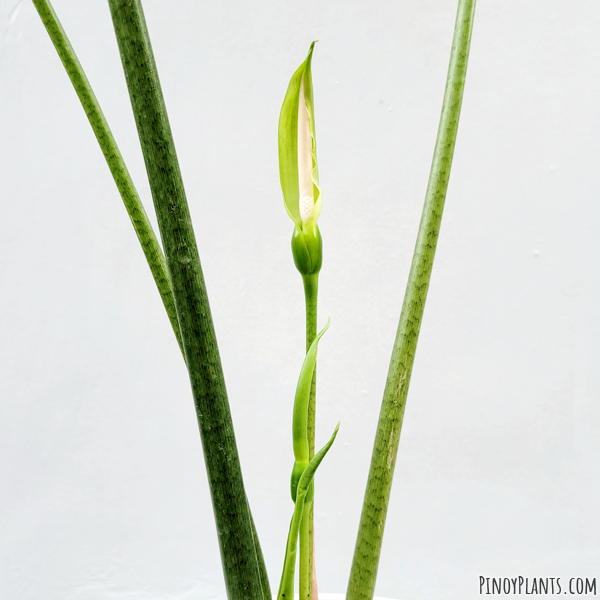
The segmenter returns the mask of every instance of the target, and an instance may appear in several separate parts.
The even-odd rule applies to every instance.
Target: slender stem
[[[313,504],[312,502],[305,502],[302,513],[302,519],[300,523],[299,536],[299,596],[300,600],[310,600],[312,593],[312,557],[310,540],[310,522],[309,518]]]
[[[130,218],[150,268],[178,343],[183,354],[181,335],[170,282],[162,250],[150,223],[119,149],[84,71],[54,10],[49,0],[32,0],[62,62],[83,107],[108,165]]]
[[[441,116],[423,212],[392,356],[380,414],[347,594],[347,600],[370,600],[373,596],[388,504],[406,400],[436,247],[450,173],[461,108],[476,0],[459,0],[455,31]]]
[[[312,600],[314,567],[313,563],[314,555],[314,492],[311,491],[305,505],[302,520],[300,526],[300,561],[299,572],[300,600]],[[307,352],[317,333],[318,274],[303,276],[306,314],[306,346]],[[315,366],[311,387],[308,409],[307,434],[309,445],[309,457],[313,458],[315,449],[316,392],[316,368]]]
[[[308,351],[317,334],[317,309],[318,287],[318,275],[303,276],[305,296],[306,314],[306,350]],[[314,456],[315,446],[315,427],[316,405],[316,366],[315,368],[312,381],[308,409],[307,430],[307,434],[309,445],[309,457]]]
[[[172,284],[196,409],[212,498],[228,597],[234,600],[263,598],[263,583],[251,517],[246,496],[218,348],[194,233],[157,71],[140,0],[108,0],[143,152]]]
[[[317,310],[318,288],[318,274],[303,276],[303,281],[305,297],[306,319],[306,352],[309,348],[317,334]],[[314,406],[313,408],[313,439],[314,437]],[[314,438],[312,444],[312,451],[314,454]]]

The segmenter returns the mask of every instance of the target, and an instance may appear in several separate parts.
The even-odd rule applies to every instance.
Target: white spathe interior
[[[312,138],[310,130],[309,114],[308,112],[304,90],[304,74],[300,85],[298,114],[298,169],[299,191],[299,207],[302,224],[306,224],[314,208],[314,194],[312,178]]]

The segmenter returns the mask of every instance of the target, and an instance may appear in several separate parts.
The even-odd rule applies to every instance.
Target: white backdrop
[[[600,577],[600,446],[599,307],[600,5],[596,0],[531,2],[479,0],[461,121],[437,257],[408,401],[376,592],[400,600],[478,598],[479,576],[514,577]],[[320,326],[330,314],[333,324],[320,345],[317,442],[322,443],[341,418],[339,438],[317,476],[317,566],[322,591],[345,591],[380,402],[425,191],[445,82],[457,2],[444,0],[288,2],[232,0],[218,3],[147,0],[145,8],[196,231],[222,357],[248,492],[275,590],[292,508],[287,484],[292,463],[290,425],[293,394],[303,355],[303,295],[289,247],[293,226],[284,209],[278,178],[276,121],[289,79],[316,38],[313,73],[323,208],[319,222],[325,250],[320,282]],[[75,94],[30,1],[2,0],[0,12],[0,280],[0,597],[10,600],[180,600],[224,598],[224,588],[198,432],[186,371],[147,266],[106,165]],[[55,0],[56,9],[87,72],[150,214],[154,213],[106,1]]]

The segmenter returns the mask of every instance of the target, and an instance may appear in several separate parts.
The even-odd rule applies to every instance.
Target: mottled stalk
[[[32,0],[69,77],[85,112],[108,165],[145,255],[178,343],[183,354],[183,348],[173,295],[163,253],[115,140],[84,71],[49,0]]]
[[[312,483],[304,508],[300,525],[299,580],[299,588],[300,600],[312,600],[314,586],[316,589],[316,579],[314,563],[314,483]],[[317,309],[318,287],[318,274],[303,275],[303,281],[305,296],[306,322],[306,350],[308,351],[317,333]],[[315,368],[312,381],[308,408],[307,431],[310,458],[314,457],[315,445],[316,393],[316,366]]]
[[[170,275],[203,446],[228,596],[233,600],[270,598],[265,572],[261,575],[260,550],[255,536],[245,491],[219,353],[195,237],[165,105],[140,0],[109,0],[112,17],[144,157]]]
[[[475,6],[475,0],[459,0],[458,9],[443,105],[426,196],[415,249],[389,369],[378,425],[347,593],[347,600],[369,600],[373,597],[386,517],[405,406],[440,227],[455,145],[465,81]]]

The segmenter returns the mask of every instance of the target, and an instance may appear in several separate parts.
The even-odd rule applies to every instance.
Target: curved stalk
[[[163,253],[115,140],[85,73],[49,0],[32,0],[35,6],[83,107],[110,170],[141,245],[159,292],[179,346],[183,354],[182,340],[172,291]]]
[[[426,196],[416,244],[388,374],[378,425],[347,593],[346,600],[371,600],[373,596],[388,504],[406,401],[433,263],[453,157],[465,81],[476,0],[459,0],[449,68],[441,116]]]

